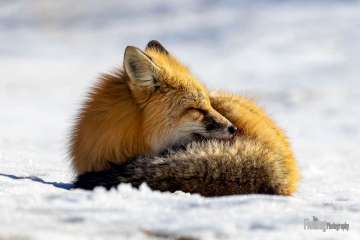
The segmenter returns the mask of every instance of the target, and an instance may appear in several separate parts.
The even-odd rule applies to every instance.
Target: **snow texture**
[[[327,239],[360,239],[360,126],[360,77],[360,1],[189,1],[147,1],[143,0],[123,1],[7,1],[0,1],[0,67],[0,239],[12,240],[33,239],[233,239],[302,239],[306,238]],[[221,88],[255,98],[286,131],[296,154],[302,177],[298,192],[291,197],[250,195],[209,198],[179,192],[174,194],[155,192],[143,185],[139,191],[126,185],[109,192],[99,188],[94,191],[69,190],[73,176],[67,155],[67,142],[72,122],[87,91],[99,74],[122,64],[123,51],[126,45],[144,46],[150,39],[158,39],[193,70],[194,74],[211,88]],[[304,230],[304,219],[313,217],[336,223],[349,223],[349,231],[322,230]]]

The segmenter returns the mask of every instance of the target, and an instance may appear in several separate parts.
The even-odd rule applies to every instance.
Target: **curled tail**
[[[188,145],[185,150],[176,151],[163,156],[147,157],[140,157],[124,165],[114,165],[108,170],[97,172],[86,173],[78,177],[75,183],[76,187],[87,189],[92,189],[97,186],[103,186],[108,189],[116,186],[121,183],[129,183],[136,187],[145,182],[151,188],[155,190],[175,192],[179,190],[191,193],[198,193],[204,196],[219,196],[224,195],[256,193],[290,195],[292,191],[294,183],[287,177],[291,170],[285,165],[283,160],[284,156],[269,149],[262,143],[246,137],[238,137],[232,142],[217,140],[210,140],[202,142],[195,142]]]

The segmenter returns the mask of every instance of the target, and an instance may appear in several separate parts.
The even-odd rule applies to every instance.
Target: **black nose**
[[[228,131],[230,134],[234,134],[237,130],[238,129],[234,126],[230,126],[228,127]]]

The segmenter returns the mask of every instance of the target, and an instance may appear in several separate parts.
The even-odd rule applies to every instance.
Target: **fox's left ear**
[[[129,46],[125,49],[124,60],[124,67],[125,71],[129,77],[130,81],[129,85],[132,89],[135,88],[140,88],[148,90],[155,88],[157,85],[156,79],[156,75],[159,71],[159,67],[152,61],[150,57],[146,55],[146,54],[136,47]]]
[[[151,40],[147,45],[145,50],[153,49],[164,54],[168,55],[169,53],[161,43],[160,45],[160,42],[156,40]]]

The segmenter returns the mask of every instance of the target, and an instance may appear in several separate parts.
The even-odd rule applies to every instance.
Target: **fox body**
[[[140,155],[156,154],[170,147],[183,144],[190,141],[196,136],[200,136],[208,138],[231,138],[236,130],[229,120],[219,113],[211,106],[208,91],[203,85],[194,78],[188,69],[167,52],[159,42],[151,41],[144,52],[134,47],[127,47],[124,56],[124,70],[118,70],[111,74],[106,74],[102,76],[98,84],[92,90],[87,101],[81,111],[73,130],[70,145],[70,152],[73,166],[77,174],[93,171],[101,171],[109,168],[111,163],[124,164],[131,158]]]
[[[85,128],[92,133],[87,134],[83,141],[98,135],[102,136],[92,140],[92,146],[82,149],[84,155],[77,166],[76,153],[73,154],[74,165],[79,174],[74,186],[87,189],[92,189],[97,186],[114,187],[121,183],[130,183],[135,187],[145,182],[153,189],[172,192],[177,190],[209,196],[252,193],[261,193],[291,195],[296,189],[298,178],[298,171],[290,145],[283,131],[267,116],[265,112],[252,101],[241,96],[219,92],[209,92],[192,77],[187,69],[181,65],[158,43],[150,42],[145,52],[158,67],[165,70],[162,78],[156,77],[159,90],[159,95],[145,91],[134,92],[135,87],[123,87],[127,89],[127,95],[121,95],[113,88],[109,99],[93,93],[81,115],[73,137],[73,149],[77,149],[81,144],[81,131],[87,112],[94,113],[94,119],[99,114],[106,114],[108,122],[96,122]],[[100,99],[105,106],[110,103],[117,109],[115,103],[111,101],[118,96],[125,99],[135,97],[137,103],[128,106],[133,116],[129,122],[119,120],[123,110],[119,109],[119,115],[109,113],[107,108],[96,109],[97,105],[93,105],[94,99]],[[115,76],[105,75],[105,81],[95,91],[110,91],[109,87],[103,86],[110,80],[119,82],[119,75],[124,77],[123,81],[129,83],[133,77],[126,65],[126,54],[125,52],[124,66],[128,77],[123,73]],[[133,138],[125,139],[114,133],[112,127],[124,124],[127,131],[133,123],[138,131]],[[96,148],[96,143],[112,148],[112,155],[105,155]],[[149,108],[147,100],[153,98],[154,104],[161,108],[144,111],[144,106]],[[168,81],[175,81],[165,85],[176,86],[168,90],[161,90]],[[174,150],[170,148],[177,145],[184,147]],[[88,159],[96,159],[95,164],[90,164]],[[167,61],[174,61],[175,67]],[[150,119],[141,123],[140,119]],[[112,140],[114,145],[108,143]]]

